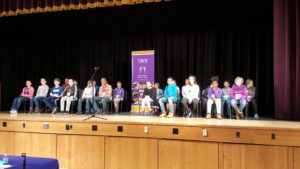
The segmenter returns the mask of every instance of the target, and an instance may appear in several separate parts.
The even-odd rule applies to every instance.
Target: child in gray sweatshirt
[[[41,111],[39,110],[40,104],[39,106],[40,101],[42,101],[47,97],[49,90],[49,86],[48,88],[47,82],[45,78],[43,78],[40,80],[41,84],[38,88],[36,95],[30,100],[30,112],[33,112],[33,107],[35,104],[35,113],[39,113]]]

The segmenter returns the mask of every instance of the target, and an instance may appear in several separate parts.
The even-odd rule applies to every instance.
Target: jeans
[[[230,103],[231,103],[230,99],[225,100],[223,99],[222,98],[222,102],[221,111],[223,115],[224,113],[224,104],[226,103],[227,110],[227,114],[230,114],[231,116],[231,107]]]
[[[215,99],[215,102],[212,102],[214,101],[212,99],[208,99],[207,104],[207,114],[211,114],[211,107],[213,104],[213,103],[217,104],[216,105],[217,110],[217,114],[219,114],[220,116],[221,112],[221,99]]]
[[[94,107],[93,107],[95,111],[100,111],[100,109],[97,103],[100,102],[101,102],[103,110],[103,111],[107,111],[108,109],[107,110],[108,106],[107,107],[108,103],[110,100],[108,97],[102,97],[104,98],[99,97],[95,97],[94,100]]]
[[[242,112],[246,105],[246,100],[245,99],[241,99],[237,100],[233,99],[231,101],[231,106],[235,109],[233,110]],[[238,101],[240,105],[239,106],[237,105],[238,103]]]
[[[90,113],[91,111],[90,107],[91,109],[91,100],[89,99],[82,99],[82,98],[78,100],[78,105],[77,110],[78,112],[82,112],[82,104],[84,100],[85,102],[85,112],[88,113],[86,112]]]
[[[172,97],[167,99],[168,98],[162,97],[164,98],[160,98],[159,101],[159,102],[161,109],[162,112],[166,112],[165,105],[165,103],[169,103],[169,108],[171,113],[174,113],[174,102]]]
[[[194,113],[195,113],[198,107],[199,101],[198,99],[193,99],[191,103],[193,106],[193,110],[192,108],[193,112]],[[188,103],[189,105],[189,100],[187,98],[183,98],[181,101],[182,104],[185,109],[185,110],[189,110]]]
[[[20,97],[15,98],[11,108],[11,110],[16,110],[17,111],[21,105],[22,102],[30,101],[30,98],[26,97],[24,97],[20,96]]]
[[[57,107],[57,101],[60,99],[58,97],[54,97],[50,96],[51,97],[47,97],[43,100],[46,105],[46,107],[50,108],[48,109],[53,109],[53,107]]]
[[[42,101],[47,97],[34,97],[33,100],[36,108],[39,108],[40,106],[40,101]],[[32,103],[30,107],[33,107]]]

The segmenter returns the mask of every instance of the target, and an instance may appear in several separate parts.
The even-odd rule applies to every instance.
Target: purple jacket
[[[248,95],[248,93],[247,89],[245,85],[238,86],[234,84],[233,85],[231,89],[230,94],[231,99],[235,99],[235,95],[237,94],[241,94],[241,98],[240,96],[241,99],[246,99]]]
[[[209,88],[208,90],[208,94],[207,95],[208,99],[212,99],[212,95],[214,94],[214,98],[219,99],[221,99],[222,93],[222,89],[218,88],[216,89],[218,90],[214,91],[213,88]]]
[[[123,99],[124,97],[124,89],[122,88],[115,88],[114,90],[114,94],[113,92],[114,96],[113,94],[114,98],[116,98],[118,95],[118,98]]]

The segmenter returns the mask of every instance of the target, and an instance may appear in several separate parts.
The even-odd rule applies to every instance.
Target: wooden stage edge
[[[58,158],[61,169],[300,169],[300,122],[269,120],[242,120],[190,118],[183,118],[177,117],[173,119],[148,116],[118,115],[111,115],[101,116],[108,120],[93,119],[83,122],[87,115],[16,114],[0,113],[0,154],[10,154],[19,155],[24,152],[31,156]]]
[[[300,131],[300,122],[275,120],[270,119],[266,120],[256,120],[252,119],[250,120],[246,120],[226,119],[218,120],[214,118],[210,119],[200,118],[187,118],[181,117],[167,118],[163,118],[156,116],[122,115],[96,115],[96,117],[102,117],[108,120],[105,120],[94,118],[85,121],[83,120],[91,116],[90,115],[64,114],[29,114],[27,113],[11,114],[3,112],[0,115],[0,121],[13,121],[36,122],[53,122],[76,123],[83,123],[106,124],[129,124],[148,125],[169,126],[204,127],[236,128],[245,129],[266,129],[273,130],[271,129],[280,130]]]

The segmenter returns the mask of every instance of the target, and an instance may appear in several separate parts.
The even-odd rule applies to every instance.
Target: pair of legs
[[[114,98],[114,104],[115,112],[119,112],[119,107],[120,101],[124,100],[120,98]]]
[[[236,118],[239,119],[241,115],[242,117],[243,115],[243,109],[244,109],[246,105],[246,101],[245,99],[241,99],[237,100],[233,99],[231,101],[231,105],[237,114],[236,113]],[[238,105],[239,102],[239,107]]]
[[[219,99],[215,98],[217,99],[212,100],[214,99],[208,99],[207,104],[207,118],[211,118],[211,108],[214,103],[216,105],[217,113],[217,118],[219,119],[223,118],[221,116],[221,99]]]
[[[147,105],[149,113],[150,112],[152,112],[152,107],[151,106],[153,105],[151,105],[153,101],[150,97],[145,98],[147,97],[143,98],[141,101],[141,108],[142,110],[140,111],[144,112],[145,110],[145,105]]]
[[[20,107],[22,102],[30,101],[30,98],[26,97],[24,97],[20,96],[20,97],[15,98],[12,105],[11,110],[11,111],[16,112],[18,111],[19,107]]]
[[[35,105],[35,112],[38,113],[39,112],[40,104],[41,101],[45,101],[43,100],[47,97],[32,97],[34,98],[30,99],[30,112],[34,111],[33,110],[33,106]]]
[[[231,115],[231,103],[230,99],[222,99],[221,104],[221,113],[224,114],[224,106],[226,103],[226,110],[228,115]]]
[[[257,118],[259,117],[257,111],[257,106],[256,99],[254,98],[249,101],[248,102],[248,103],[252,103],[254,113],[254,117]]]
[[[100,111],[100,109],[98,105],[98,101],[99,102],[102,104],[102,108],[104,112],[108,112],[108,102],[111,100],[107,97],[95,97],[94,100],[94,107],[93,107],[95,111],[98,111],[96,112]]]
[[[65,96],[61,98],[60,107],[60,111],[63,112],[65,111],[68,112],[70,111],[71,102],[75,100],[73,96]],[[66,108],[65,105],[65,101],[66,103]]]
[[[196,99],[193,99],[190,103],[189,100],[187,98],[183,98],[181,101],[182,104],[185,110],[188,111],[189,115],[188,116],[192,115],[191,114],[191,113],[195,114],[198,107],[199,101],[199,100],[195,98]],[[192,104],[192,111],[189,107],[189,104]]]
[[[57,107],[57,101],[60,99],[58,97],[54,97],[50,96],[51,97],[47,97],[43,100],[45,104],[48,108],[52,110],[54,107]]]
[[[165,103],[168,103],[169,105],[169,115],[166,117],[173,117],[174,115],[174,101],[173,97],[169,98],[165,98],[165,97],[159,99],[159,104],[161,108],[162,114],[159,116],[164,117],[166,116],[166,112]]]
[[[87,113],[91,113],[91,99],[84,99],[82,98],[78,100],[77,112],[78,114],[82,114],[82,103],[85,102],[85,112]]]

